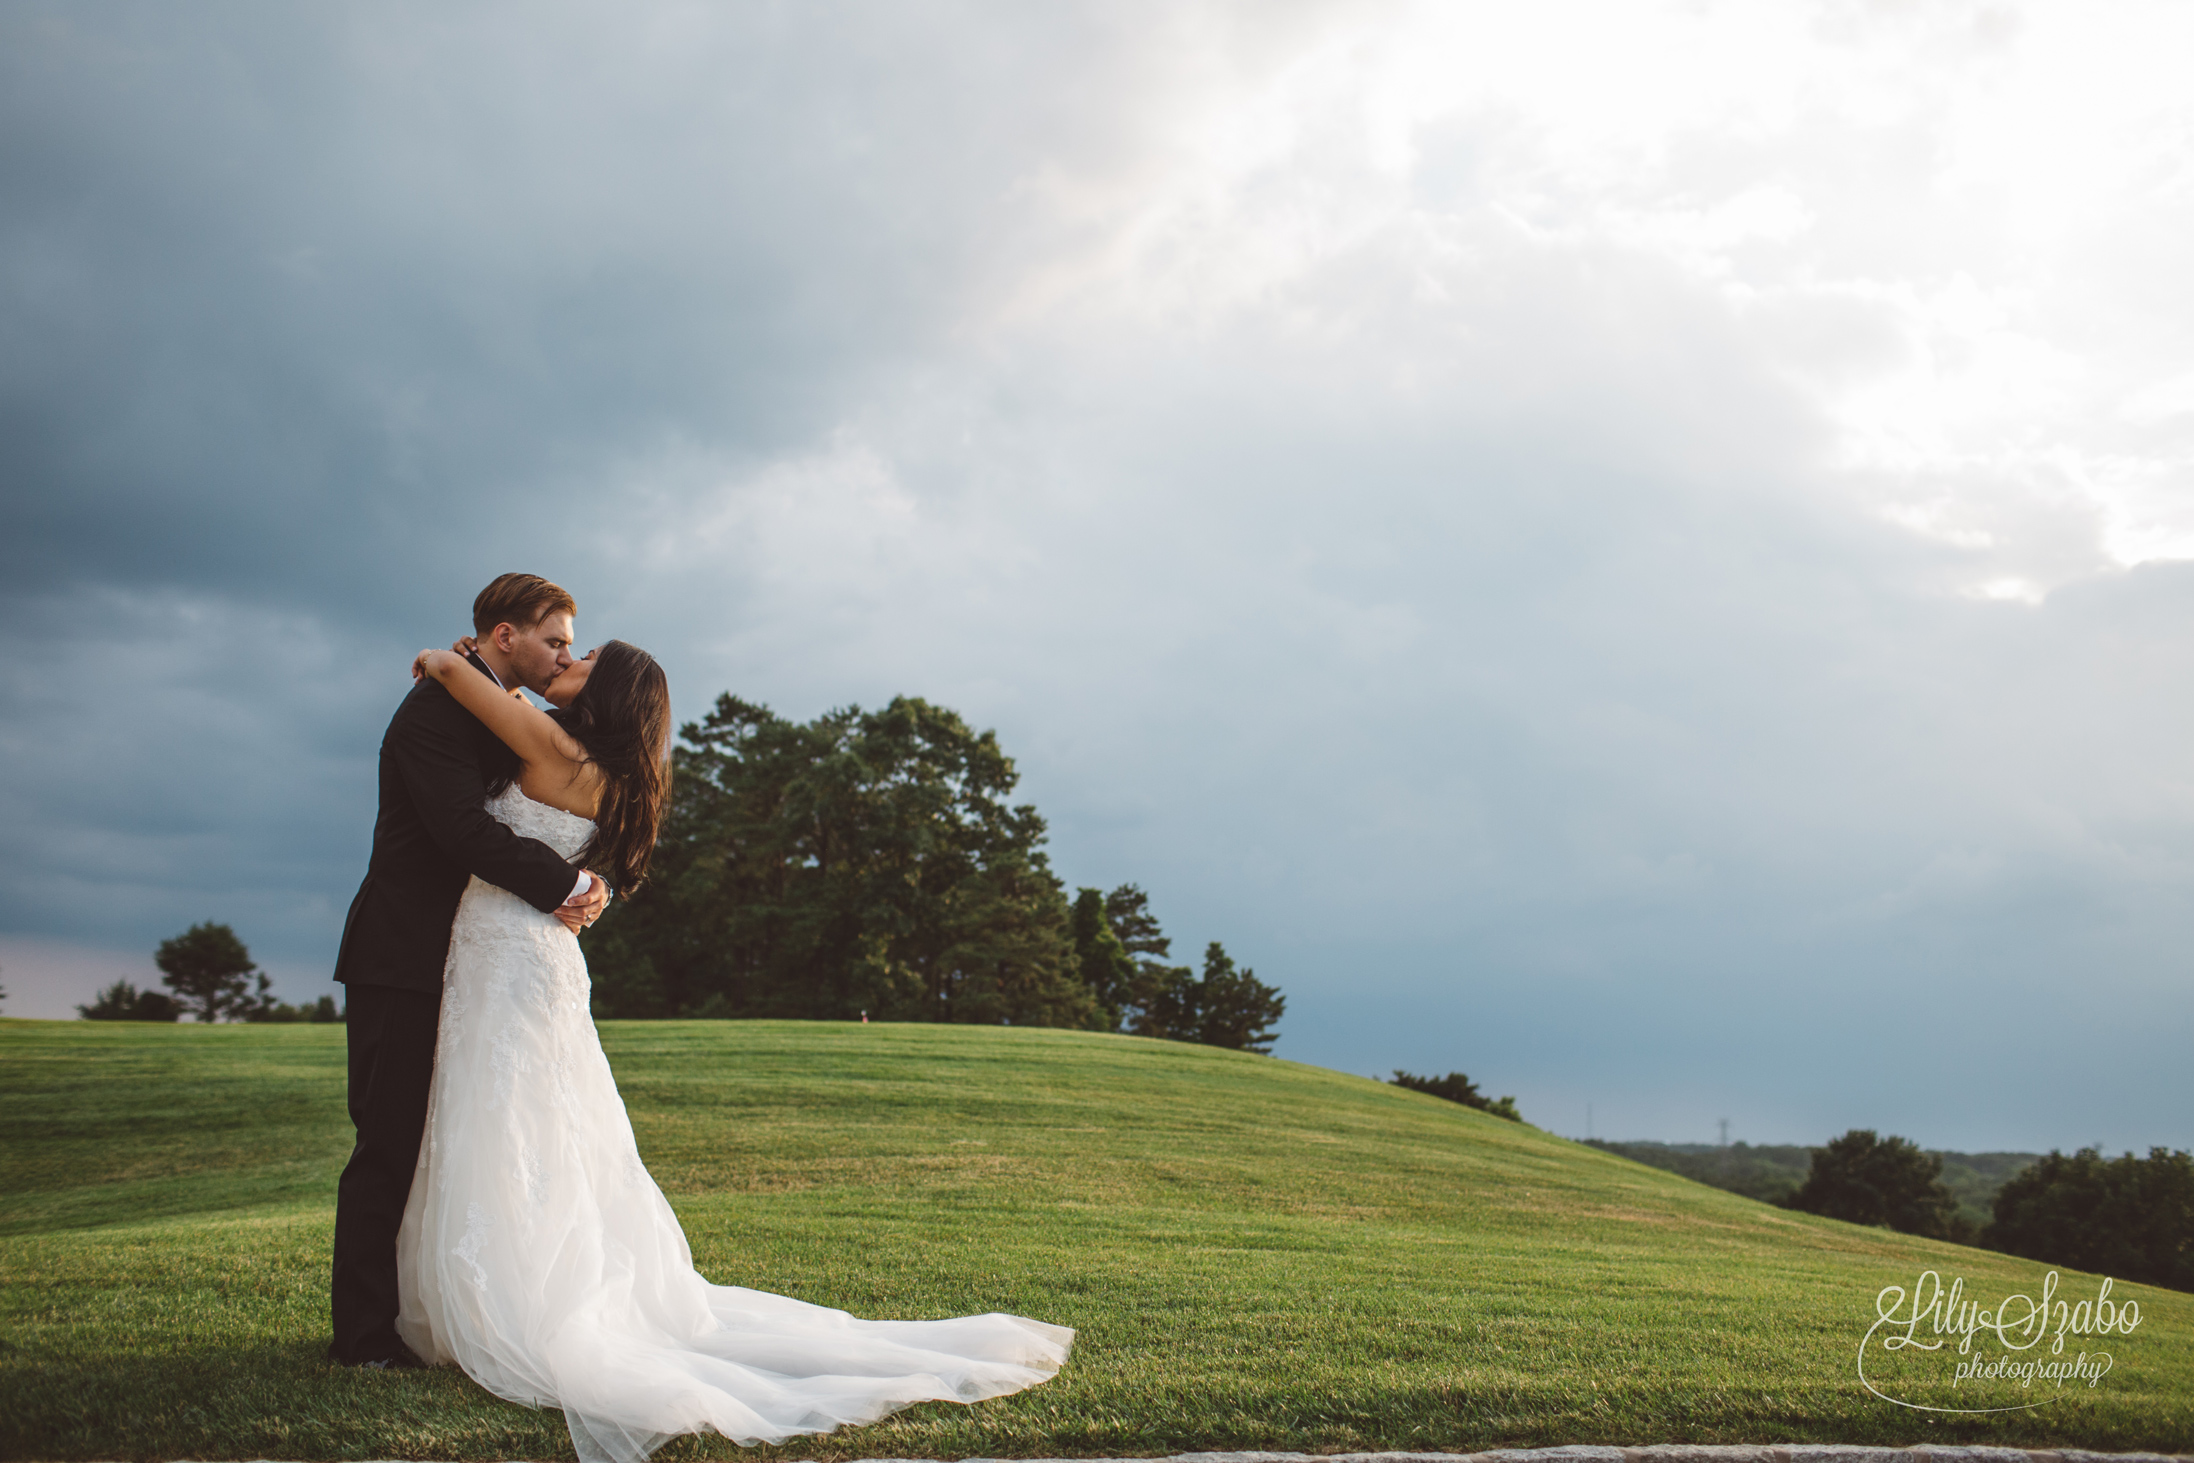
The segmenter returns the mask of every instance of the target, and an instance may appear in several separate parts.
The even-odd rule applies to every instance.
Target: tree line
[[[1585,1140],[1590,1146],[1684,1175],[1694,1180],[1767,1203],[1783,1204],[1804,1184],[1811,1170],[1816,1146],[1802,1144],[1698,1143],[1624,1142],[1593,1138]],[[1929,1150],[1943,1162],[1938,1178],[1957,1200],[1958,1213],[1968,1221],[1974,1234],[1988,1221],[1994,1196],[2008,1179],[2040,1159],[2040,1153],[2003,1151],[1979,1153]]]
[[[1985,1248],[2034,1260],[2181,1290],[2194,1290],[2194,1155],[2156,1146],[2144,1158],[2128,1153],[2109,1160],[2093,1147],[2069,1155],[1951,1155],[1925,1151],[1906,1138],[1856,1128],[1810,1151],[1805,1177],[1794,1187],[1771,1172],[1779,1163],[1706,1164],[1698,1153],[1648,1153],[1669,1146],[1596,1142],[1597,1146],[1798,1211]],[[1946,1157],[1996,1171],[1986,1219],[1976,1220],[1945,1176]],[[2024,1160],[2012,1172],[1985,1160]]]
[[[1016,1024],[1112,1031],[1268,1052],[1286,999],[1212,941],[1197,968],[1172,963],[1171,945],[1140,886],[1068,891],[1049,865],[1046,823],[1033,806],[1012,801],[1019,774],[992,731],[976,732],[954,711],[904,696],[875,711],[851,706],[799,723],[726,693],[702,721],[684,726],[673,755],[672,790],[647,884],[616,901],[585,939],[600,1017],[768,1017]]]
[[[1197,968],[1171,962],[1172,945],[1138,885],[1068,892],[1049,866],[1046,824],[1033,806],[1010,802],[1019,774],[992,732],[974,732],[957,713],[905,696],[874,712],[851,706],[799,724],[726,693],[705,720],[681,728],[670,797],[647,884],[622,896],[584,938],[598,1018],[751,1017],[1033,1025],[1111,1031],[1267,1053],[1286,999],[1212,941]],[[205,923],[161,944],[155,959],[168,993],[116,982],[78,1013],[93,1020],[341,1020],[332,996],[306,1008],[281,1004],[229,925]]]

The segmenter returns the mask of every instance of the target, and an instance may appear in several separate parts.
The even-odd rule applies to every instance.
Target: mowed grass
[[[1571,1443],[1843,1441],[2194,1450],[2194,1297],[2120,1285],[2144,1312],[2137,1332],[2085,1347],[2113,1354],[2100,1385],[2027,1391],[2040,1408],[1981,1417],[1920,1413],[1872,1397],[1853,1371],[1878,1290],[1932,1267],[1986,1297],[2038,1290],[2044,1266],[1782,1212],[1541,1133],[1365,1079],[1246,1054],[1088,1033],[899,1025],[692,1022],[606,1024],[602,1032],[642,1145],[708,1276],[887,1318],[1007,1310],[1079,1328],[1074,1358],[1053,1384],[979,1406],[923,1405],[868,1428],[751,1452],[757,1457],[1128,1455],[1199,1449],[1443,1449]],[[560,1416],[494,1400],[457,1372],[358,1374],[323,1362],[334,1180],[348,1148],[341,1028],[145,1026],[0,1021],[0,1434],[7,1456],[49,1458],[570,1458]],[[673,1442],[668,1459],[742,1453],[721,1438]],[[1987,1405],[1909,1375],[1922,1400]]]

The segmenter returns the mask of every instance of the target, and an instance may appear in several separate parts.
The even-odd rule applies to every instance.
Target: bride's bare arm
[[[569,769],[585,761],[583,749],[548,716],[515,692],[506,692],[490,678],[482,675],[463,657],[449,650],[423,650],[414,662],[413,674],[431,676],[450,691],[451,695],[531,767]]]

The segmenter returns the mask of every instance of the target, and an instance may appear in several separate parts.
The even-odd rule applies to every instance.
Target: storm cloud
[[[1360,1071],[1462,1069],[1558,1131],[1695,1139],[1814,1140],[1864,1124],[1959,1148],[2188,1142],[2194,1009],[2194,634],[2194,302],[2171,247],[2194,221],[2194,120],[2163,63],[2187,44],[2170,8],[1828,4],[1771,16],[1706,8],[1354,6],[68,6],[0,10],[0,603],[14,656],[0,690],[0,952],[11,1015],[64,1015],[92,980],[198,918],[232,922],[296,999],[321,990],[372,825],[373,752],[413,651],[457,634],[478,585],[507,568],[547,573],[578,593],[582,640],[623,636],[664,658],[685,717],[728,688],[791,715],[919,693],[1000,730],[1069,883],[1141,882],[1184,948],[1215,938],[1289,994],[1280,1055]]]

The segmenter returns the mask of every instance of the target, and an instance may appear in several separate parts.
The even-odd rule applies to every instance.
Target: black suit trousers
[[[400,1345],[395,1326],[399,1300],[396,1243],[423,1138],[433,1069],[440,1002],[439,994],[352,982],[348,988],[347,1022],[349,1110],[358,1138],[340,1179],[332,1277],[333,1360],[353,1364],[392,1356]]]

